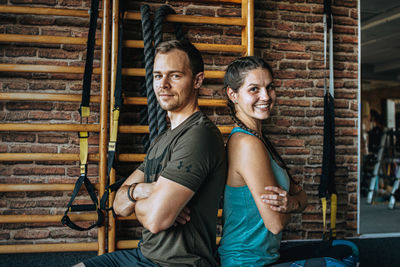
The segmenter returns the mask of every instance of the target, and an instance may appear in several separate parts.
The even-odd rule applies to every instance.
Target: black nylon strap
[[[334,175],[336,167],[335,156],[335,138],[334,105],[334,101],[332,96],[327,92],[324,98],[324,131],[322,173],[320,180],[319,191],[319,197],[326,197],[328,193],[336,193],[335,183],[334,179]]]
[[[327,17],[327,27],[329,30],[332,26],[332,13],[331,4],[331,0],[324,0],[324,13]]]
[[[90,97],[91,80],[93,69],[94,48],[95,46],[95,35],[97,26],[98,12],[99,4],[99,0],[91,0],[90,17],[90,23],[88,37],[87,42],[87,46],[85,66],[83,81],[82,97],[81,106],[89,107]]]

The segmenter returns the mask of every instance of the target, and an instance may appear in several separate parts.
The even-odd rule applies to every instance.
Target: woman
[[[276,100],[276,95],[273,85],[273,78],[271,68],[264,60],[254,57],[244,57],[233,61],[228,67],[224,79],[224,84],[228,97],[231,114],[236,126],[232,131],[227,145],[228,161],[228,174],[224,197],[223,230],[219,251],[222,266],[262,266],[272,264],[278,260],[281,234],[290,217],[289,213],[303,211],[306,206],[307,198],[301,187],[290,177],[285,164],[268,139],[262,133],[262,122],[271,117],[271,112]]]

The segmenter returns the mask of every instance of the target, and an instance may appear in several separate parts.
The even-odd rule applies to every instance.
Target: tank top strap
[[[239,127],[234,127],[236,128],[233,128],[229,136],[230,137],[235,133],[240,132],[250,135],[255,136],[255,135],[248,131]]]

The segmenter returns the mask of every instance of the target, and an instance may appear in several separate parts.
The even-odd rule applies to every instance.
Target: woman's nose
[[[260,94],[260,98],[264,100],[269,100],[270,98],[269,92],[266,88],[262,88],[264,89],[261,89]]]

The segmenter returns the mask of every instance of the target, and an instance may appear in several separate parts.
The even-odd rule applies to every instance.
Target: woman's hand
[[[155,182],[151,183],[138,183],[134,189],[133,193],[132,195],[135,200],[139,200],[148,198],[151,194],[153,192],[153,188],[155,184]]]
[[[299,202],[294,199],[293,198],[288,192],[278,187],[274,186],[266,186],[265,189],[268,193],[261,195],[261,198],[264,203],[268,204],[271,209],[278,212],[285,213],[289,213],[298,209],[299,207]]]
[[[179,222],[179,224],[185,224],[190,221],[190,211],[188,207],[184,207],[180,213],[177,217],[175,221],[174,226],[177,226]]]

